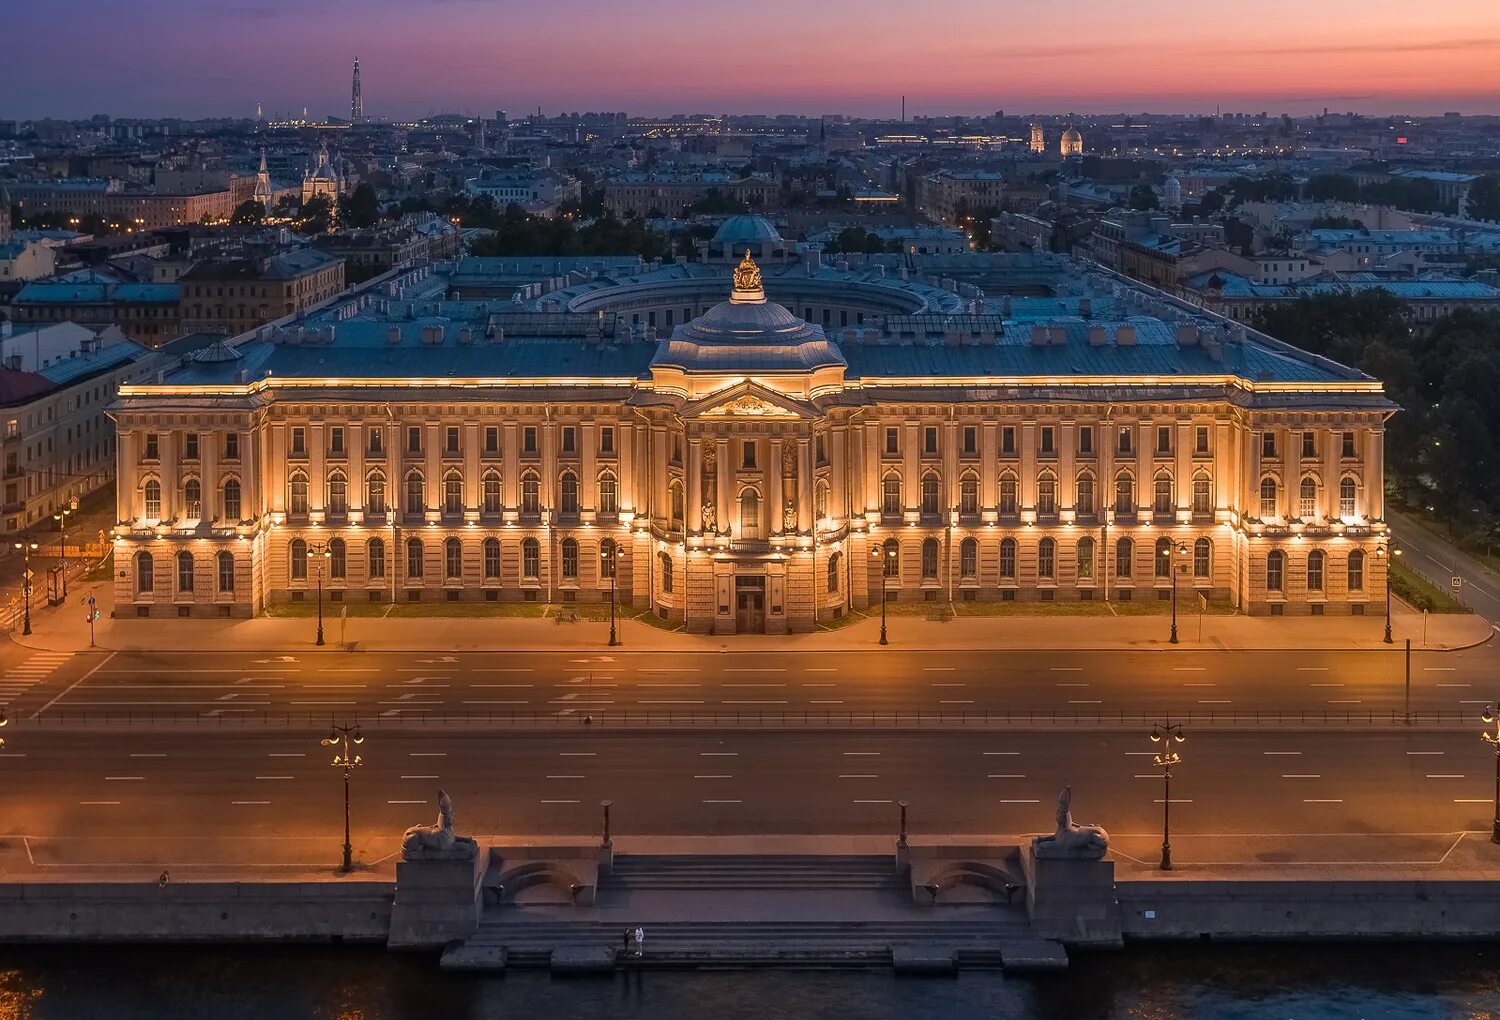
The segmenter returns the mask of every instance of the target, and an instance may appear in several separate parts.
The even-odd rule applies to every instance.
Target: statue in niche
[[[797,510],[795,500],[791,499],[787,499],[784,503],[782,517],[783,531],[795,531],[797,528]]]
[[[793,479],[797,477],[798,445],[794,442],[790,442],[783,445],[782,452],[782,475],[784,479]]]
[[[438,816],[435,824],[413,826],[407,829],[403,836],[402,845],[403,859],[407,861],[422,860],[471,860],[477,851],[477,843],[470,837],[454,835],[454,813],[452,801],[446,791],[438,790]]]
[[[714,531],[717,527],[717,517],[714,496],[717,485],[717,444],[710,441],[701,446],[701,474],[702,528],[706,531]]]
[[[711,501],[705,500],[702,506],[702,527],[704,531],[716,531],[717,527],[717,523],[716,510],[715,506]]]
[[[1059,794],[1057,812],[1057,830],[1053,835],[1035,837],[1031,843],[1037,859],[1056,859],[1095,860],[1102,858],[1108,849],[1108,833],[1099,825],[1079,825],[1073,821],[1071,813],[1071,786],[1065,786]]]

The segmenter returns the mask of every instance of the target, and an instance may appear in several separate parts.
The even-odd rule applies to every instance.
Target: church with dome
[[[766,219],[733,217],[694,261],[560,260],[507,299],[482,293],[473,281],[518,270],[517,261],[465,259],[391,271],[318,309],[215,345],[154,380],[124,387],[110,412],[119,426],[115,612],[121,617],[250,616],[274,602],[329,601],[619,603],[697,633],[799,632],[893,602],[1134,601],[1183,597],[1261,614],[1380,614],[1384,608],[1383,428],[1393,408],[1378,381],[1078,260],[1049,253],[825,256],[814,246],[788,244]]]

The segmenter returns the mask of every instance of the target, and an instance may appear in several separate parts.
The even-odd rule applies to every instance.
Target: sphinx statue
[[[405,831],[402,842],[403,859],[408,861],[419,860],[431,860],[472,859],[477,849],[477,843],[470,837],[454,835],[454,813],[452,801],[446,791],[438,790],[438,816],[435,824],[412,826]]]
[[[1065,786],[1059,794],[1056,819],[1057,827],[1055,834],[1033,837],[1032,847],[1036,857],[1040,859],[1066,859],[1093,860],[1102,859],[1108,848],[1108,833],[1099,825],[1079,825],[1073,821],[1071,813],[1071,786]]]

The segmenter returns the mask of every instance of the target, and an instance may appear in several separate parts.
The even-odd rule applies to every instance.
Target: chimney
[[[1190,323],[1179,323],[1175,329],[1176,341],[1179,347],[1196,346],[1199,341],[1198,331],[1196,326]]]
[[[387,342],[392,345],[401,344],[402,336],[401,328],[397,325],[389,325],[387,332]]]
[[[468,346],[472,344],[473,335],[470,327],[466,326],[460,329],[458,333],[457,341],[459,345]]]
[[[1049,345],[1049,330],[1047,326],[1040,324],[1034,324],[1032,328],[1031,342],[1033,347]]]
[[[1108,341],[1107,331],[1103,325],[1094,325],[1089,327],[1088,334],[1088,339],[1091,346],[1104,346]]]
[[[1134,346],[1136,342],[1136,328],[1132,325],[1122,325],[1117,328],[1115,335],[1115,345],[1121,347],[1130,346]]]
[[[1051,335],[1051,344],[1059,346],[1065,345],[1067,340],[1067,331],[1064,325],[1059,324],[1051,327],[1050,331]]]

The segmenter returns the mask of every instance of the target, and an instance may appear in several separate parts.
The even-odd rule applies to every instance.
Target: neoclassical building
[[[118,426],[117,615],[247,616],[271,602],[312,599],[319,577],[329,601],[601,602],[611,595],[703,633],[800,631],[880,601],[1102,600],[1207,599],[1259,614],[1376,614],[1384,611],[1383,424],[1394,409],[1377,381],[1079,262],[1050,254],[867,257],[825,266],[815,249],[759,266],[750,258],[580,271],[514,301],[469,301],[449,290],[460,266],[445,262],[385,275],[310,312],[211,348],[152,382],[123,386],[112,412]]]

